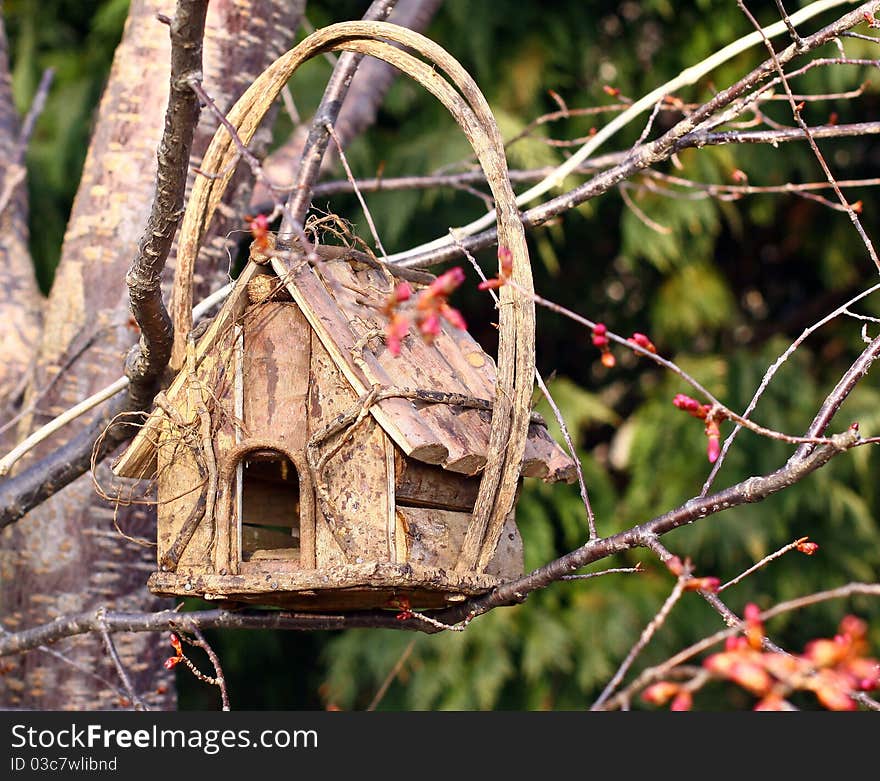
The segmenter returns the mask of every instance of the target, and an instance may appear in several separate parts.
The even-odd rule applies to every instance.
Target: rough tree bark
[[[24,391],[24,383],[40,333],[42,317],[42,302],[28,248],[27,195],[24,173],[23,151],[19,141],[19,125],[12,99],[5,32],[0,18],[0,266],[0,343],[3,347],[3,359],[0,363],[0,425],[11,418],[16,400]],[[9,426],[0,435],[0,447],[4,447],[15,438],[15,426]]]
[[[61,261],[46,305],[43,332],[35,351],[36,362],[23,405],[37,398],[37,411],[22,418],[19,437],[119,376],[125,354],[137,338],[130,326],[125,276],[148,216],[155,186],[156,150],[162,130],[168,90],[169,48],[167,28],[156,19],[157,13],[172,15],[175,5],[167,0],[133,0],[123,38],[115,56],[65,238]],[[74,610],[95,609],[102,605],[151,611],[163,606],[145,590],[146,575],[154,569],[154,551],[126,540],[114,527],[113,507],[97,497],[88,476],[75,482],[0,535],[0,607],[5,628],[11,630]],[[212,0],[209,7],[204,52],[205,86],[223,109],[230,105],[259,72],[290,45],[305,3],[280,0]],[[0,705],[40,709],[92,710],[119,707],[116,675],[99,637],[86,637],[54,648],[68,659],[100,675],[92,678],[56,657],[37,650],[14,660],[0,683]],[[136,689],[152,707],[173,707],[173,686],[155,688],[167,650],[153,637],[124,636],[117,639],[119,652]],[[199,279],[209,285],[219,270],[226,271],[225,236],[249,198],[250,185],[243,177],[229,189],[229,208],[217,216],[208,247],[199,262]],[[141,506],[121,512],[116,521],[129,535],[151,537],[154,513]],[[194,162],[213,134],[215,120],[204,112],[194,143]],[[88,421],[81,421],[33,453],[29,459],[38,458],[76,434]],[[8,366],[13,359],[6,340],[0,343],[0,366]]]

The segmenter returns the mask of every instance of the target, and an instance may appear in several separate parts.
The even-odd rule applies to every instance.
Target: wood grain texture
[[[333,504],[332,511],[340,528],[333,534],[319,502],[316,534],[317,566],[320,570],[334,563],[380,562],[389,560],[388,537],[389,502],[385,456],[386,436],[372,417],[368,416],[350,429],[348,438],[339,450],[327,461],[322,477]],[[320,341],[314,338],[309,419],[310,435],[313,435],[338,415],[348,411],[357,403],[357,397]],[[321,453],[337,446],[338,440],[334,438],[322,445]]]
[[[397,512],[404,530],[407,545],[408,561],[419,566],[453,570],[460,555],[461,547],[471,520],[471,514],[426,507],[399,507]],[[523,545],[512,512],[506,520],[501,543],[487,567],[487,572],[504,580],[512,580],[523,575]]]

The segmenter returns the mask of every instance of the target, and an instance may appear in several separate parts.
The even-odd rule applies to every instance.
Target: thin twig
[[[128,698],[135,710],[143,711],[150,709],[137,694],[121,660],[111,636],[106,627],[104,622],[105,608],[101,607],[96,612],[96,617],[98,625],[98,630],[103,640],[106,649],[128,694]]]
[[[68,657],[54,649],[44,645],[40,645],[33,649],[49,656],[68,666],[89,678],[91,678],[105,686],[116,693],[121,700],[130,699],[129,694],[118,686],[101,675],[94,670],[93,666],[87,666]],[[0,636],[14,634],[0,625]]]
[[[576,471],[581,499],[586,511],[588,528],[589,540],[598,538],[594,513],[583,473],[583,469],[573,441],[561,411],[552,396],[540,372],[536,370],[536,381],[550,407],[559,426],[571,458],[576,467]]]
[[[78,403],[30,435],[6,454],[0,461],[0,477],[4,476],[9,473],[14,464],[28,452],[72,421],[126,389],[131,381],[126,377],[122,377],[91,396]]]
[[[569,575],[562,576],[560,580],[566,581],[585,580],[610,574],[637,573],[645,572],[640,563],[633,567],[616,568],[612,568],[600,571],[589,573]]]
[[[191,631],[198,640],[194,644],[202,648],[206,653],[215,671],[214,681],[220,691],[221,695],[222,711],[231,711],[230,703],[226,681],[219,658],[200,630],[198,626],[193,626]]]
[[[662,225],[651,219],[637,206],[629,195],[626,188],[622,183],[618,190],[624,203],[640,221],[650,229],[662,235],[669,235],[673,232],[670,227]]]
[[[796,548],[800,545],[808,540],[808,537],[802,537],[784,546],[773,553],[768,555],[752,566],[747,569],[739,575],[719,587],[716,591],[719,593],[732,586],[738,583],[773,560]]]
[[[655,362],[680,377],[708,400],[715,410],[728,419],[760,435],[794,444],[804,445],[809,444],[830,444],[831,440],[827,438],[811,436],[804,437],[791,435],[769,429],[733,412],[687,372],[671,361],[634,343],[608,329],[607,334],[609,339]],[[564,316],[592,330],[597,323],[537,294],[531,294],[535,303]],[[511,281],[505,284],[515,285]]]
[[[703,146],[706,139],[701,129],[704,123],[714,126],[712,119],[719,111],[735,103],[759,84],[765,82],[774,71],[773,62],[767,61],[688,115],[658,139],[630,151],[624,161],[603,172],[584,184],[523,212],[521,216],[525,227],[534,227],[606,191],[624,179],[691,146]],[[449,241],[439,239],[407,251],[389,256],[389,262],[411,268],[437,265],[458,256],[458,249]],[[872,13],[880,7],[880,0],[871,0],[805,39],[806,50],[812,50],[834,39],[842,32],[864,21],[864,13]],[[477,233],[473,226],[484,224],[485,218],[454,232],[462,245],[473,250],[493,245],[497,240],[493,228]],[[777,56],[785,64],[798,54],[792,45]],[[737,107],[737,111],[745,111],[752,102],[750,98]],[[791,139],[805,138],[800,128]],[[785,26],[779,21],[778,32],[785,32]],[[715,134],[736,139],[737,134]],[[803,11],[816,10],[813,4]],[[753,42],[761,42],[758,35]],[[551,181],[553,175],[542,181]]]
[[[795,120],[805,135],[808,142],[825,175],[863,242],[876,268],[880,271],[880,259],[857,214],[842,192],[817,144],[814,136],[802,115],[776,51],[766,34],[746,6],[743,0],[736,0],[739,7],[760,34],[783,86]],[[799,50],[805,47],[804,41],[797,36],[794,46]],[[793,35],[798,36],[787,14],[785,20]]]
[[[605,702],[615,690],[637,657],[650,641],[658,629],[662,626],[672,609],[684,593],[685,586],[690,576],[690,571],[686,568],[679,577],[671,593],[654,617],[643,630],[639,638],[604,689],[589,710],[600,710]]]
[[[387,254],[379,236],[373,219],[370,211],[362,194],[358,188],[354,177],[344,152],[341,141],[332,124],[326,123],[326,130],[334,142],[347,177],[353,186],[354,192],[361,206],[377,248],[378,248],[383,258],[387,260]]]
[[[797,49],[803,48],[804,44],[802,39],[798,33],[783,5],[782,0],[775,0],[778,9],[781,17],[788,30],[794,44]]]
[[[371,701],[366,710],[369,712],[375,711],[391,684],[398,675],[414,649],[417,638],[412,638],[391,669]]]

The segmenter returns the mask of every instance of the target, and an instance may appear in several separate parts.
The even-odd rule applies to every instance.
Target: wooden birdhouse
[[[522,542],[511,510],[487,567],[465,566],[458,560],[485,465],[496,365],[467,332],[446,324],[430,344],[413,331],[404,338],[397,357],[385,345],[383,307],[396,281],[386,268],[362,253],[338,247],[319,247],[320,263],[300,262],[294,272],[255,249],[224,305],[199,340],[191,345],[186,365],[157,403],[142,429],[113,467],[116,476],[155,479],[158,499],[158,570],[148,581],[154,593],[309,609],[350,609],[389,606],[408,600],[413,607],[437,607],[484,592],[523,573]],[[549,435],[542,420],[531,422],[521,474],[549,481],[574,480],[574,464]]]

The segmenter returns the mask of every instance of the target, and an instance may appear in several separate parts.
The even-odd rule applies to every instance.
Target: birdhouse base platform
[[[197,597],[208,601],[242,603],[309,611],[399,608],[406,600],[413,609],[441,608],[489,591],[502,582],[500,578],[488,574],[468,572],[464,573],[409,564],[379,563],[365,563],[337,566],[320,570],[306,570],[271,573],[225,575],[177,572],[156,572],[150,578],[148,584],[151,591],[160,596]]]

